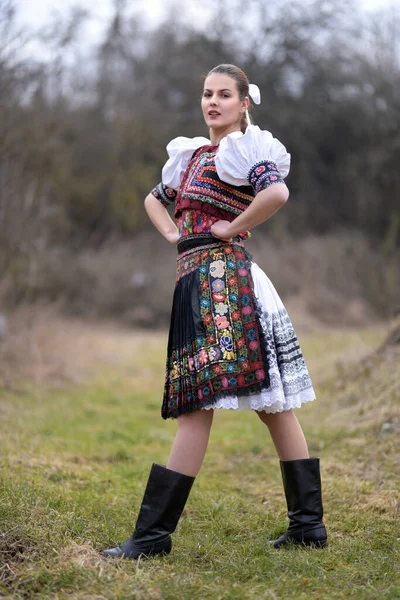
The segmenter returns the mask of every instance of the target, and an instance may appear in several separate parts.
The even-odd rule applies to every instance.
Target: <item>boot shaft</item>
[[[139,537],[145,532],[150,530],[154,532],[172,533],[174,532],[185,505],[195,479],[195,478],[169,469],[160,465],[153,463],[148,480],[139,513],[134,533],[134,537]]]
[[[306,524],[318,523],[322,522],[323,512],[319,458],[309,458],[290,461],[281,461],[280,463],[285,493],[288,509],[288,515],[290,520]]]

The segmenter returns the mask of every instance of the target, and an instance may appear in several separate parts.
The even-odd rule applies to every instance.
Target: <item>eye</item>
[[[211,94],[208,92],[204,92],[203,96],[206,97],[210,97]]]
[[[226,98],[230,98],[230,95],[228,94],[223,94],[223,97]]]

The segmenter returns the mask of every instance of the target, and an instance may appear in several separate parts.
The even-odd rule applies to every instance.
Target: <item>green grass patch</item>
[[[267,543],[286,528],[285,506],[278,461],[266,427],[251,412],[216,411],[208,452],[173,540],[172,555],[137,562],[103,560],[100,551],[124,540],[132,530],[152,462],[166,464],[177,423],[160,417],[165,341],[162,335],[158,346],[139,345],[140,366],[133,377],[112,369],[90,384],[57,390],[26,386],[17,393],[2,391],[0,410],[1,460],[0,475],[0,596],[18,599],[163,599],[258,600],[345,599],[400,599],[399,390],[396,377],[400,363],[398,354],[369,359],[360,366],[359,355],[378,345],[380,331],[349,332],[329,331],[310,334],[301,342],[320,399],[296,411],[307,436],[312,453],[321,457],[325,519],[331,542],[325,551],[292,547],[276,552]]]

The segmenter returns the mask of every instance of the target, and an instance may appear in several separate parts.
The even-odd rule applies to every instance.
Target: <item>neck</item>
[[[221,140],[229,134],[235,131],[241,131],[240,126],[241,125],[231,125],[222,129],[218,129],[210,128],[210,135],[211,145],[215,146],[219,145]]]

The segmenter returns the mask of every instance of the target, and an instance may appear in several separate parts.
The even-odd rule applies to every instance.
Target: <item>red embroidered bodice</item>
[[[212,223],[222,219],[232,221],[248,207],[257,193],[273,183],[284,183],[275,163],[271,161],[264,161],[251,169],[248,176],[249,186],[236,186],[223,182],[218,176],[215,165],[217,146],[203,146],[195,152],[193,157],[190,161],[184,174],[178,192],[161,183],[152,190],[153,194],[165,207],[175,202],[175,215],[182,235],[189,229],[182,224],[191,221],[190,229],[192,234],[197,232],[208,233]]]

